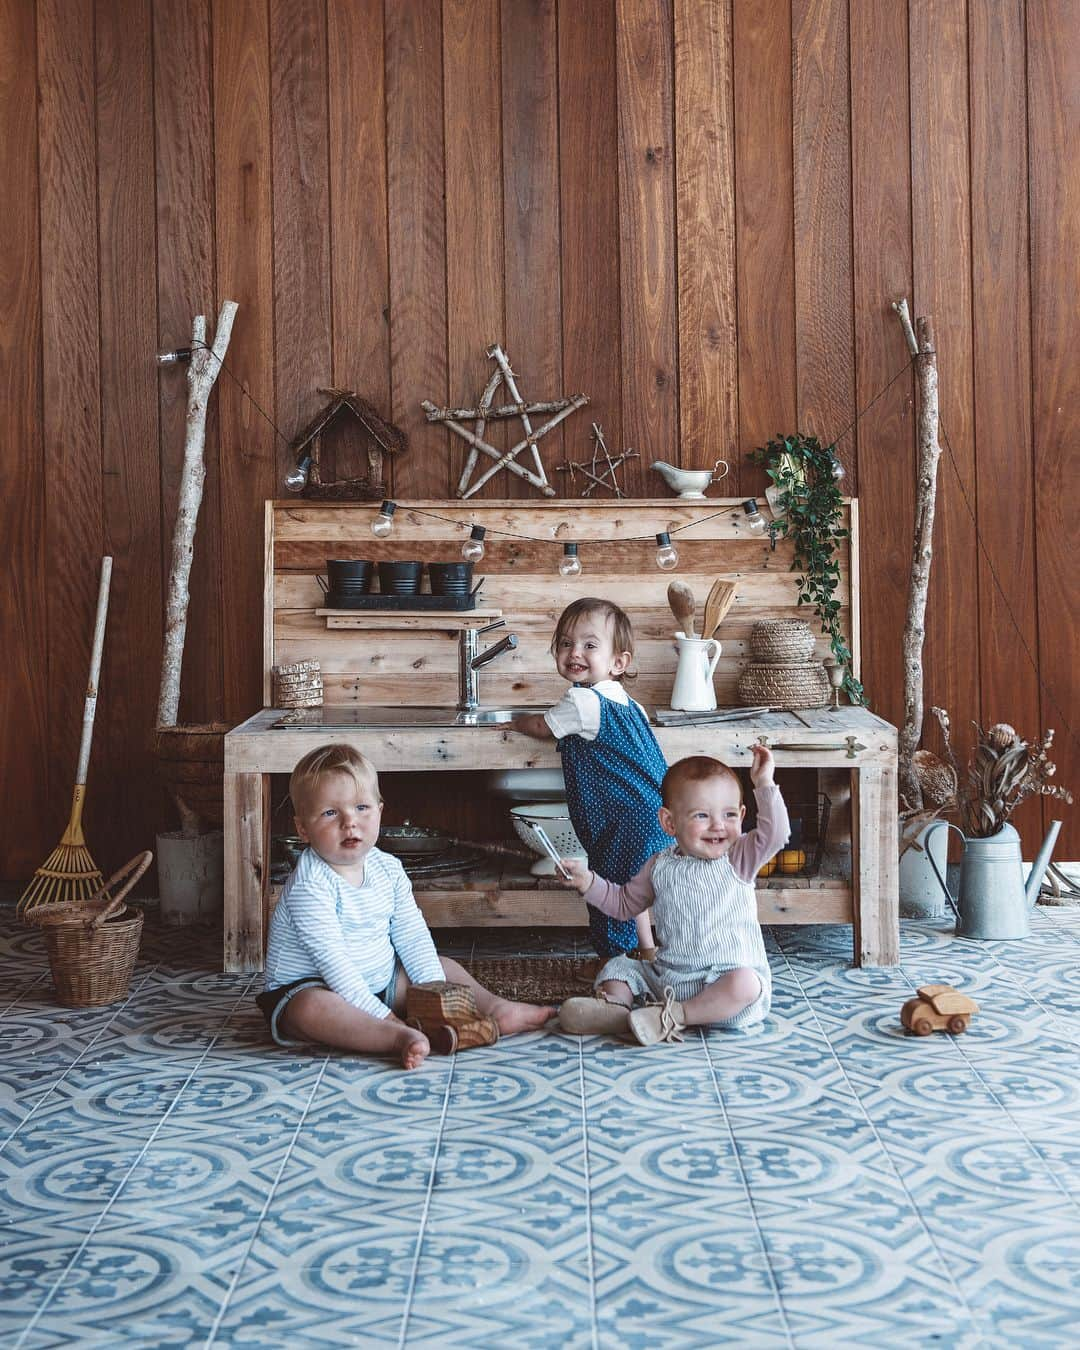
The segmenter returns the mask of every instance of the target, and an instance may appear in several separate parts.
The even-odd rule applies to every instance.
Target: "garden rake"
[[[102,561],[89,679],[85,700],[81,744],[72,804],[68,823],[60,842],[36,872],[18,902],[17,912],[22,913],[38,906],[80,901],[90,898],[103,884],[103,875],[97,867],[85,843],[81,820],[91,745],[113,558],[106,556]]]

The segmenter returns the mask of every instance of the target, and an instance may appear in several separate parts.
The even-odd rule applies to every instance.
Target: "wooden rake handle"
[[[97,699],[97,693],[111,580],[112,556],[104,556],[102,562],[89,677],[84,707],[82,734],[76,778],[76,788],[86,784]]]

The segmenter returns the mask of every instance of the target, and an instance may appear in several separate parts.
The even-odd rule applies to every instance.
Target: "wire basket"
[[[791,832],[787,845],[759,870],[758,875],[762,877],[778,876],[787,879],[814,877],[819,871],[827,835],[832,802],[826,794],[820,792],[813,802],[793,803],[788,806]]]
[[[737,697],[741,705],[753,707],[764,705],[782,709],[807,709],[828,706],[831,688],[824,666],[819,662],[805,662],[800,664],[779,665],[751,663],[745,666],[738,680]]]
[[[754,622],[750,639],[750,656],[754,663],[787,665],[804,663],[813,657],[815,645],[813,633],[807,621],[796,619],[771,619]]]
[[[93,1007],[112,1003],[126,997],[137,956],[143,924],[142,910],[125,908],[124,898],[148,868],[153,856],[148,850],[128,861],[87,901],[38,906],[24,914],[25,921],[41,928],[58,1002],[68,1007]]]

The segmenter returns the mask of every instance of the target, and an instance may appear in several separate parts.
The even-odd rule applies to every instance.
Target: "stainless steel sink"
[[[419,727],[432,728],[481,727],[507,725],[520,713],[544,711],[533,707],[503,708],[482,707],[471,711],[463,711],[449,707],[419,706],[328,706],[318,708],[296,709],[283,714],[272,726],[276,729],[336,729],[366,727],[408,728]]]

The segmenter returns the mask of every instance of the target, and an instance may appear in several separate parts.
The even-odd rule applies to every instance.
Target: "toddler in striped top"
[[[308,845],[287,882],[272,919],[266,959],[265,991],[256,998],[276,1042],[284,1046],[313,1041],[345,1051],[396,1054],[406,1069],[418,1068],[432,1049],[426,1036],[402,1021],[408,984],[445,980],[471,988],[480,1014],[493,1018],[502,1035],[541,1028],[556,1009],[500,999],[478,984],[459,963],[439,957],[400,860],[376,847],[383,806],[376,771],[368,759],[347,745],[326,745],[311,752],[298,762],[289,781],[297,831]]]
[[[602,967],[596,979],[597,998],[570,998],[560,1006],[561,1028],[575,1034],[628,1033],[642,1045],[681,1040],[685,1026],[713,1025],[743,1030],[764,1020],[772,998],[770,972],[757,913],[754,881],[759,868],[783,846],[790,832],[787,811],[775,782],[773,754],[764,746],[753,745],[751,775],[757,809],[756,828],[742,834],[744,808],[739,777],[712,756],[693,756],[674,763],[663,778],[659,823],[676,842],[653,856],[631,880],[620,887],[598,876],[579,860],[563,860],[574,887],[601,912],[623,920],[651,907],[658,943],[658,957],[650,963],[617,956]]]

